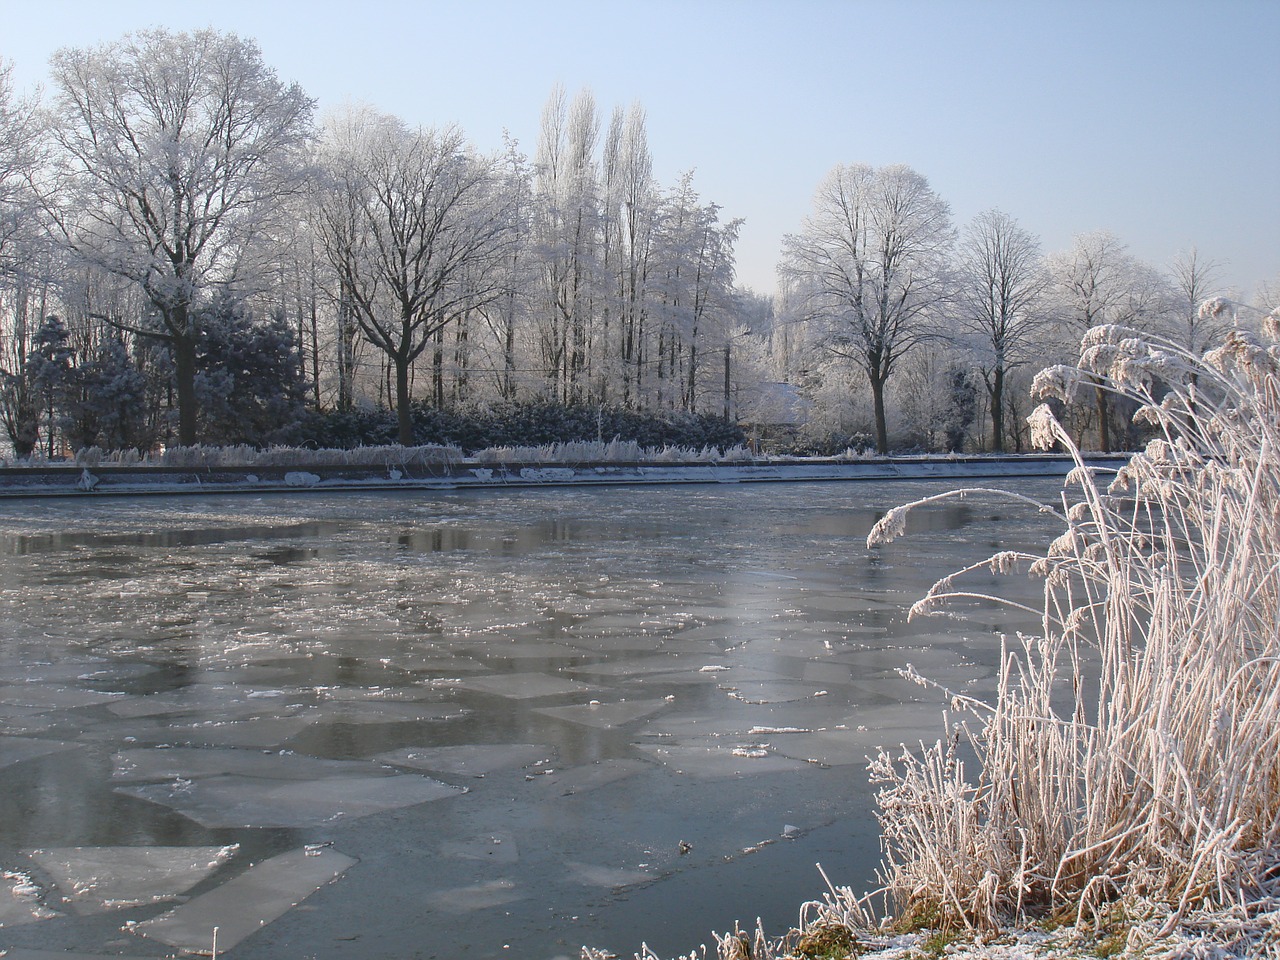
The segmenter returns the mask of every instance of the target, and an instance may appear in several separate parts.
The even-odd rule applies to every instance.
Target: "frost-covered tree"
[[[877,168],[864,165],[838,165],[821,182],[800,233],[785,237],[781,272],[804,303],[805,316],[822,328],[821,341],[827,350],[858,365],[866,375],[871,390],[878,450],[887,454],[889,447],[884,388],[901,357],[935,334],[940,309],[951,297],[947,263],[954,237],[949,208],[920,174],[903,164]]]
[[[1171,322],[1170,338],[1193,354],[1202,356],[1207,350],[1219,343],[1231,329],[1231,319],[1222,313],[1201,309],[1204,304],[1223,293],[1218,277],[1219,263],[1202,258],[1195,247],[1177,254],[1169,268],[1176,294],[1177,309],[1170,318]]]
[[[280,311],[265,319],[257,319],[240,303],[228,296],[218,296],[209,304],[198,308],[199,341],[197,345],[196,391],[201,404],[201,438],[209,443],[262,445],[282,441],[302,417],[308,387],[301,375],[296,339],[293,329]]]
[[[92,357],[77,369],[76,394],[65,403],[61,426],[67,442],[76,450],[92,446],[107,450],[149,449],[156,440],[152,419],[148,415],[146,377],[136,366],[120,336],[108,336],[100,343]]]
[[[544,109],[534,168],[535,226],[542,277],[543,310],[538,335],[540,361],[552,386],[564,403],[583,400],[592,322],[601,292],[600,201],[599,170],[595,155],[599,139],[600,120],[593,94],[584,88],[569,103],[563,89],[557,86]]]
[[[410,129],[394,117],[363,110],[330,127],[325,159],[327,184],[321,207],[321,227],[327,254],[341,286],[342,296],[367,341],[386,355],[393,368],[399,442],[413,443],[411,373],[414,363],[444,330],[470,312],[502,296],[499,275],[490,269],[501,262],[510,237],[496,160],[476,154],[459,129]]]
[[[1036,359],[1047,327],[1047,311],[1043,296],[1049,280],[1038,240],[1008,215],[995,209],[978,214],[963,232],[959,246],[956,314],[960,327],[969,334],[976,356],[978,369],[986,387],[991,423],[992,449],[997,452],[1005,450],[1005,383],[1009,372]]]
[[[187,34],[148,29],[98,47],[60,50],[50,61],[55,95],[51,116],[54,141],[60,150],[60,169],[44,198],[66,241],[83,259],[141,286],[152,309],[148,323],[115,318],[120,328],[162,339],[173,354],[181,444],[197,441],[196,353],[200,335],[194,308],[212,288],[236,289],[260,268],[261,244],[284,199],[300,190],[306,178],[301,173],[313,105],[298,85],[285,85],[265,63],[255,42],[208,29]]]
[[[1122,242],[1109,232],[1100,231],[1077,236],[1070,250],[1050,257],[1048,264],[1051,279],[1050,294],[1055,301],[1055,313],[1066,343],[1077,342],[1089,329],[1102,324],[1118,324],[1148,331],[1156,331],[1166,324],[1174,301],[1168,280],[1151,266],[1130,255]],[[1093,390],[1094,406],[1100,449],[1107,453],[1113,448],[1110,395],[1099,385]]]
[[[49,315],[43,321],[36,333],[31,354],[27,361],[26,370],[34,391],[39,400],[42,418],[46,425],[46,456],[54,456],[54,439],[59,417],[75,394],[76,358],[71,342],[71,334],[62,318],[56,315]]]
[[[12,85],[12,65],[0,58],[0,279],[15,272],[22,260],[15,249],[25,234],[30,236],[36,205],[30,183],[41,162],[43,136],[33,103],[18,96]]]
[[[703,203],[693,185],[693,173],[686,173],[675,188],[664,196],[658,222],[656,276],[653,282],[655,302],[657,405],[697,412],[700,395],[714,393],[715,366],[712,351],[719,354],[735,335],[736,303],[733,287],[734,271],[733,247],[742,221],[720,222],[718,204]]]

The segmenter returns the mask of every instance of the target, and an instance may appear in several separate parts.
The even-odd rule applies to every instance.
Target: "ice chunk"
[[[588,864],[572,861],[565,861],[571,876],[585,885],[608,888],[616,890],[650,882],[656,879],[654,875],[638,870],[622,869]]]
[[[8,736],[0,736],[0,768],[38,757],[66,750],[76,749],[79,745],[60,741]]]
[[[10,948],[4,955],[4,960],[120,960],[119,955],[108,955],[50,950],[19,948]]]
[[[730,697],[752,704],[765,704],[802,701],[820,694],[814,684],[790,681],[767,681],[754,683],[734,683],[728,692]]]
[[[650,674],[680,672],[687,669],[688,664],[673,655],[661,655],[651,657],[614,661],[571,668],[568,672],[593,676],[614,677],[624,677],[641,676]]]
[[[470,860],[508,864],[517,862],[519,858],[518,845],[513,835],[508,833],[495,833],[476,838],[447,841],[442,844],[442,852],[447,856]]]
[[[470,715],[471,711],[460,707],[441,704],[426,704],[415,702],[374,702],[361,702],[326,703],[316,709],[309,715],[323,722],[341,724],[376,724],[410,722],[442,721],[452,719],[459,719]]]
[[[316,720],[316,716],[308,715],[299,717],[273,718],[224,722],[216,721],[186,725],[176,725],[168,728],[171,742],[189,745],[204,745],[230,747],[275,747],[299,734]]]
[[[551,790],[558,794],[565,795],[583,793],[629,777],[651,769],[651,765],[643,761],[626,759],[611,759],[551,772],[545,775],[533,778],[538,789]]]
[[[0,684],[0,704],[40,707],[44,709],[72,709],[108,703],[123,696],[117,693],[107,693],[47,683]]]
[[[398,766],[447,774],[477,776],[504,769],[523,767],[554,756],[554,748],[548,745],[530,744],[471,744],[434,747],[408,747],[376,755],[372,759]]]
[[[167,806],[209,828],[318,826],[338,820],[356,818],[462,794],[466,789],[421,776],[407,774],[394,776],[334,777],[317,780],[287,780],[224,775],[199,780],[116,788],[119,793]]]
[[[805,770],[809,765],[803,761],[774,755],[758,758],[735,756],[731,748],[721,745],[702,746],[690,745],[685,746],[642,744],[637,747],[655,760],[680,773],[700,778],[726,778],[765,773]]]
[[[103,912],[110,909],[170,900],[194,886],[228,860],[234,851],[235,847],[72,847],[31,851],[29,855],[54,881],[79,914]]]
[[[458,913],[493,907],[522,899],[526,896],[517,890],[515,884],[511,880],[501,879],[471,886],[442,891],[428,897],[428,903],[437,909]]]
[[[20,925],[59,916],[55,911],[49,909],[41,902],[44,892],[27,873],[18,871],[0,870],[0,928]]]
[[[265,925],[277,919],[300,902],[340,876],[358,861],[328,848],[322,848],[316,856],[299,849],[275,857],[259,864],[217,888],[150,920],[130,925],[131,931],[185,951],[206,953],[212,944],[213,928],[218,927],[218,950],[229,950]]]
[[[186,780],[228,774],[284,780],[315,780],[338,776],[367,777],[386,772],[367,761],[344,761],[324,759],[289,753],[282,754],[230,748],[156,748],[124,750],[115,754],[112,778],[117,781]]]
[[[595,689],[586,684],[564,678],[537,673],[512,673],[467,678],[456,685],[462,689],[494,694],[514,699],[527,699],[575,693],[589,693]]]
[[[666,700],[646,700],[624,701],[612,703],[593,702],[588,704],[555,707],[537,708],[533,712],[592,727],[609,728],[622,725],[652,715],[667,706]]]
[[[523,639],[508,638],[500,640],[496,639],[480,645],[471,645],[460,648],[463,653],[478,657],[516,660],[521,659],[570,659],[582,657],[586,654],[583,649],[559,643],[530,641]]]

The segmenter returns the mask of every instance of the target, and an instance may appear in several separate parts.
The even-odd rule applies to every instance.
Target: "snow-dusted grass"
[[[1280,332],[1273,317],[1260,339],[1239,331],[1201,361],[1169,344],[1117,327],[1098,327],[1085,338],[1078,368],[1051,368],[1036,381],[1041,394],[1067,399],[1095,382],[1143,403],[1138,418],[1154,427],[1155,438],[1108,482],[1087,466],[1046,405],[1031,416],[1034,439],[1041,446],[1062,445],[1078,460],[1063,497],[1064,532],[1040,558],[998,553],[986,565],[1005,573],[1024,562],[1044,580],[1043,636],[1010,638],[1002,653],[997,700],[989,705],[955,697],[952,708],[970,717],[949,727],[945,740],[917,752],[881,753],[872,762],[884,835],[883,877],[890,904],[900,918],[982,931],[1051,918],[1074,923],[1104,922],[1116,912],[1163,919],[1149,933],[1159,939],[1191,915],[1231,915],[1246,929],[1251,913],[1269,913],[1256,932],[1280,947],[1273,921],[1280,891],[1280,444]],[[913,608],[914,616],[970,595],[949,577]],[[909,505],[886,516],[868,537],[871,545],[899,534]],[[960,758],[967,746],[977,755],[976,772]]]
[[[358,466],[422,468],[459,465],[465,460],[462,450],[456,446],[430,445],[407,447],[396,445],[359,447],[352,449],[320,449],[278,446],[262,449],[246,445],[224,447],[199,445],[190,447],[174,447],[157,454],[140,454],[135,450],[105,452],[95,447],[80,450],[74,464],[81,467],[146,465],[196,468]],[[729,448],[672,446],[644,447],[633,441],[614,440],[610,442],[586,441],[543,445],[489,448],[478,452],[469,460],[486,464],[511,463],[618,463],[623,462],[665,464],[708,463],[736,463],[752,461],[756,455],[743,445]],[[47,466],[46,461],[33,461],[30,466]]]
[[[660,447],[643,447],[635,441],[615,440],[609,442],[587,441],[531,446],[501,447],[489,448],[476,453],[472,459],[481,463],[616,463],[628,462],[649,463],[717,463],[750,461],[756,456],[744,446],[736,446],[731,448],[705,447],[700,448],[671,445]]]

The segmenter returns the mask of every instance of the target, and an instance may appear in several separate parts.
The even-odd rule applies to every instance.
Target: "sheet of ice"
[[[543,774],[530,776],[531,785],[534,789],[562,795],[581,794],[650,770],[653,766],[645,761],[630,759],[610,759],[563,769],[550,768]]]
[[[226,774],[191,781],[116,788],[116,792],[167,806],[201,825],[212,828],[257,827],[298,827],[318,826],[340,820],[352,819],[463,794],[467,789],[416,775],[354,777],[343,776],[314,780],[284,780]]]
[[[519,891],[512,880],[500,879],[479,884],[442,891],[430,895],[427,899],[428,904],[435,909],[453,913],[465,913],[502,905],[524,899],[527,895]]]
[[[452,775],[481,777],[496,771],[527,766],[554,758],[556,754],[554,747],[544,744],[469,744],[434,747],[407,747],[375,755],[372,759],[397,766]]]
[[[168,741],[175,744],[232,747],[255,747],[260,748],[277,747],[300,733],[317,720],[315,716],[309,714],[296,717],[274,718],[266,717],[259,719],[231,721],[212,720],[193,724],[176,724],[167,727]]]
[[[567,668],[566,672],[579,675],[624,678],[654,674],[682,672],[693,666],[692,661],[681,659],[674,655],[661,655],[652,657],[612,661]]]
[[[121,695],[117,693],[107,693],[52,683],[0,684],[0,703],[17,706],[28,706],[62,710],[93,706],[117,700]]]
[[[115,847],[53,848],[31,851],[27,855],[49,875],[78,914],[93,914],[117,908],[172,900],[210,875],[233,855],[235,847]]]
[[[280,698],[253,697],[254,688],[234,687],[218,687],[202,684],[188,687],[178,691],[123,698],[107,705],[108,712],[123,718],[133,718],[174,714],[213,714],[227,720],[264,715],[279,717],[282,713],[297,712],[304,709],[303,704],[284,701]]]
[[[10,736],[0,736],[0,769],[19,762],[67,750],[77,749],[80,745],[60,741]]]
[[[583,657],[586,653],[582,648],[559,643],[532,641],[522,639],[502,638],[492,640],[483,644],[469,644],[460,648],[460,652],[471,656],[512,660],[529,659],[570,659]]]
[[[66,952],[54,950],[44,950],[15,947],[8,950],[4,955],[5,960],[120,960],[121,955],[115,954],[111,955],[80,953],[82,952]]]
[[[535,708],[533,712],[571,722],[604,729],[621,726],[652,715],[670,706],[666,700],[629,700],[610,703],[595,701],[587,704],[553,707]]]
[[[308,716],[318,722],[344,724],[374,724],[441,721],[464,718],[472,713],[469,709],[443,704],[375,702],[334,702],[322,704],[311,711]]]
[[[733,680],[722,681],[723,687],[731,698],[751,704],[762,704],[781,703],[801,701],[824,695],[823,687],[811,682],[789,681],[781,680],[777,681],[747,682]]]
[[[359,861],[329,848],[315,850],[294,850],[262,862],[217,888],[152,919],[128,926],[135,933],[188,952],[208,952],[212,947],[214,927],[218,927],[217,942],[219,951],[229,950],[341,875]]]
[[[61,915],[44,904],[46,893],[25,871],[0,869],[0,928],[16,926],[54,918]]]
[[[736,756],[733,744],[687,745],[637,744],[638,748],[653,759],[677,773],[705,779],[734,778],[759,774],[802,770],[811,765],[804,761],[769,753],[764,757]]]
[[[565,864],[571,877],[584,885],[612,889],[616,890],[654,881],[658,877],[640,870],[607,867],[567,860]]]
[[[114,754],[112,780],[128,782],[163,780],[189,780],[228,774],[284,780],[314,780],[344,776],[365,777],[390,773],[367,761],[344,761],[317,758],[293,753],[281,753],[232,748],[154,748],[122,750]]]
[[[565,678],[538,673],[510,673],[465,678],[455,685],[461,689],[493,694],[519,700],[570,694],[585,694],[594,692],[598,689],[587,684]]]
[[[519,859],[519,847],[513,834],[502,832],[495,832],[484,836],[444,841],[441,846],[441,851],[445,856],[474,861],[507,864],[516,863]]]

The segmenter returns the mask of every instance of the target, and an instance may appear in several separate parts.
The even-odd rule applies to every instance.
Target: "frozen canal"
[[[573,957],[585,943],[629,956],[645,941],[664,957],[691,950],[736,919],[780,933],[822,888],[816,862],[838,883],[870,888],[879,850],[864,757],[878,745],[937,738],[942,701],[894,673],[906,663],[955,689],[989,690],[998,646],[993,630],[1035,626],[988,610],[966,620],[906,621],[906,609],[937,578],[1000,547],[1041,545],[1055,528],[1022,508],[969,500],[916,516],[906,541],[868,552],[863,540],[886,508],[953,484],[882,482],[199,498],[79,499],[0,504],[0,939],[9,960],[86,956],[157,957],[213,948],[228,959]],[[1021,490],[1052,499],[1058,481],[1021,481]],[[1035,584],[1003,578],[998,584],[1034,596]]]

